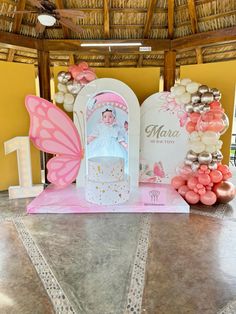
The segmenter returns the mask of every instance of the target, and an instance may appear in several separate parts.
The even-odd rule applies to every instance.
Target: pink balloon
[[[185,195],[189,190],[188,186],[187,185],[183,185],[179,187],[178,192],[181,196],[185,197]]]
[[[192,133],[194,130],[195,132],[196,123],[194,123],[191,121],[190,121],[186,124],[186,128],[187,132]]]
[[[180,176],[176,176],[174,177],[173,177],[171,181],[171,185],[176,189],[177,189],[186,184],[186,181]]]
[[[220,172],[222,172],[223,175],[229,172],[230,171],[228,166],[226,165],[219,164],[217,168]]]
[[[186,201],[190,204],[195,204],[199,202],[200,198],[198,194],[193,191],[188,191],[185,195],[185,197]]]
[[[187,187],[188,185],[189,189],[193,190],[197,185],[199,183],[196,177],[190,177],[187,182]]]
[[[201,170],[206,171],[208,168],[208,166],[206,165],[201,165],[200,168]]]
[[[181,166],[178,170],[179,175],[183,177],[183,178],[187,180],[190,176],[192,174],[192,170],[190,166],[185,165],[185,167],[184,165],[181,169]]]
[[[218,183],[222,181],[223,177],[222,173],[218,170],[212,170],[210,173],[211,181],[214,183]]]
[[[216,194],[212,191],[208,191],[210,190],[206,191],[206,193],[200,196],[200,201],[205,205],[209,205],[209,206],[214,204],[215,203],[217,199]]]
[[[198,113],[194,112],[190,114],[190,118],[191,122],[195,123],[196,124],[200,116],[200,113]]]
[[[223,180],[226,181],[232,177],[232,173],[230,172],[228,173],[223,175]]]
[[[204,185],[208,185],[211,181],[211,177],[207,174],[203,173],[205,174],[200,174],[198,175],[198,179],[199,183],[203,184]]]
[[[221,108],[221,106],[220,102],[216,101],[214,101],[209,104],[211,109],[217,109],[217,110]]]

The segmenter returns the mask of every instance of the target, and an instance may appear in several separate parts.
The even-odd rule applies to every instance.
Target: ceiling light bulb
[[[46,14],[39,14],[41,15],[37,15],[39,16],[37,17],[40,23],[45,26],[53,26],[55,24],[56,20],[56,18],[54,16]]]

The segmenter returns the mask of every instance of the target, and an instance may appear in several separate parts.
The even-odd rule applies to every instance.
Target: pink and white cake
[[[85,196],[87,201],[97,204],[102,205],[113,205],[123,203],[128,201],[130,192],[129,176],[125,175],[124,170],[124,159],[117,157],[94,157],[89,159],[88,160],[88,174],[86,182]]]

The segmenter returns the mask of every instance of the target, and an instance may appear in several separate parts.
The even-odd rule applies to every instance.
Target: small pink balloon
[[[199,174],[198,176],[198,180],[200,184],[206,185],[210,184],[211,180],[210,176],[209,175],[204,173],[205,174]]]
[[[178,192],[181,196],[185,197],[185,195],[189,190],[188,186],[187,185],[183,185],[179,187]]]
[[[223,177],[222,173],[218,170],[212,170],[210,173],[211,181],[214,183],[218,183],[222,181]]]
[[[189,121],[186,125],[186,129],[188,133],[193,133],[191,132],[195,131],[196,123],[194,123],[191,121]]]
[[[201,170],[206,171],[208,168],[208,166],[206,165],[201,165],[200,168]]]
[[[200,198],[200,196],[196,193],[193,191],[188,191],[185,195],[185,197],[186,201],[190,204],[195,204],[199,202]]]
[[[177,176],[173,177],[171,181],[171,185],[176,189],[178,189],[182,186],[186,184],[186,181],[180,176]]]
[[[202,203],[202,204],[210,206],[214,204],[215,203],[217,199],[216,194],[212,191],[208,191],[210,190],[206,191],[206,193],[200,196],[200,200]]]
[[[209,104],[211,109],[220,109],[221,107],[221,106],[220,102],[216,101],[214,101]]]
[[[228,166],[226,165],[219,164],[217,168],[220,172],[222,172],[223,175],[229,172],[230,171]]]
[[[202,188],[198,190],[198,194],[201,195],[205,194],[206,193],[206,189],[204,188]]]
[[[232,173],[230,172],[228,173],[223,175],[223,180],[226,181],[232,177]]]
[[[196,123],[197,123],[198,120],[200,116],[200,113],[192,112],[194,113],[191,113],[189,117],[190,117],[191,122]]]
[[[187,187],[188,185],[189,189],[193,190],[197,185],[199,183],[196,177],[190,177],[187,182]]]

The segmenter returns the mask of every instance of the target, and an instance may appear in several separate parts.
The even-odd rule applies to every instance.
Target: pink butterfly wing
[[[77,169],[77,174],[79,169],[80,163],[83,153],[80,137],[75,126],[68,116],[60,109],[48,101],[44,99],[32,95],[26,96],[26,107],[30,115],[30,126],[29,137],[37,148],[45,152],[58,155],[64,158],[63,164],[65,168],[67,163],[77,160],[78,167],[72,167],[71,170]],[[66,173],[63,180],[61,174],[57,176],[60,180],[58,181],[53,179],[54,184],[61,186],[61,182],[68,182],[68,184],[74,181],[74,175],[69,183],[69,173]],[[55,178],[51,174],[53,163],[52,161],[48,167],[49,171],[48,178]],[[53,173],[55,174],[56,170],[54,168]],[[58,171],[61,170],[59,166]]]
[[[48,180],[52,183],[58,186],[63,187],[64,187],[71,183],[76,179],[80,166],[80,160],[76,158],[71,158],[71,156],[56,156],[49,160],[47,164],[48,174]]]

